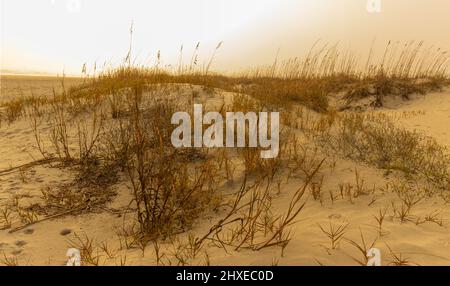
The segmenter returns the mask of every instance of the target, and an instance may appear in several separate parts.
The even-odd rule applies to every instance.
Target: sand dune
[[[292,239],[284,248],[278,247],[266,248],[257,252],[246,249],[235,251],[232,246],[225,249],[212,246],[206,247],[199,256],[188,262],[194,265],[204,265],[207,254],[210,265],[358,265],[357,261],[364,261],[364,256],[351,241],[362,245],[361,234],[368,246],[376,239],[375,246],[381,250],[383,265],[399,263],[395,255],[408,264],[433,265],[450,265],[450,208],[441,196],[427,196],[412,208],[408,220],[402,222],[393,214],[392,202],[399,202],[398,195],[384,188],[388,182],[395,180],[395,176],[365,164],[337,157],[332,164],[326,165],[321,172],[322,180],[320,200],[315,199],[308,191],[306,205],[291,229]],[[154,249],[150,244],[144,253],[138,248],[125,249],[117,235],[123,225],[131,216],[126,217],[120,212],[126,209],[131,197],[130,183],[120,178],[112,188],[116,195],[104,207],[92,209],[88,212],[73,213],[31,224],[22,229],[26,222],[15,215],[11,218],[11,226],[0,231],[0,251],[7,257],[15,257],[22,265],[64,265],[67,259],[66,252],[71,242],[76,241],[76,235],[93,239],[96,253],[99,253],[98,263],[102,265],[156,265]],[[51,164],[39,164],[18,170],[13,168],[37,160],[40,156],[29,121],[25,119],[20,119],[10,124],[3,123],[0,129],[0,205],[4,206],[14,198],[19,198],[18,203],[23,208],[37,204],[42,201],[42,190],[70,183],[75,176],[70,167],[57,167]],[[375,112],[393,117],[396,125],[421,132],[436,139],[442,145],[450,147],[450,91],[447,89],[422,96],[414,96],[410,100],[390,103]],[[161,252],[172,253],[177,244],[188,239],[188,233],[200,236],[219,220],[223,211],[205,213],[188,232],[176,236],[174,241],[161,241]],[[281,180],[279,194],[273,198],[272,212],[282,214],[290,203],[292,194],[303,184],[302,178],[293,177],[289,181]],[[234,94],[220,90],[213,93],[198,87],[180,85],[181,94],[189,94],[193,88],[198,90],[198,101],[214,106],[220,106],[221,101],[228,100]],[[340,184],[361,185],[367,192],[353,198],[344,198],[338,189]],[[343,235],[334,246],[321,228],[327,230],[331,226],[337,227],[346,225]],[[386,216],[381,231],[375,218],[386,207]],[[224,187],[223,193],[230,192],[237,188],[238,182]],[[113,254],[109,255],[100,249],[105,241]],[[50,128],[48,121],[41,126],[44,132]],[[434,215],[435,220],[421,220]]]

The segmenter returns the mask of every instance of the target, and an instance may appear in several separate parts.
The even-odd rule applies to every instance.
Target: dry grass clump
[[[327,96],[331,91],[327,89],[323,79],[291,79],[269,78],[254,78],[246,80],[252,83],[243,85],[242,86],[239,91],[254,97],[268,105],[273,104],[271,105],[288,108],[290,104],[295,103],[304,105],[316,111],[325,111],[328,107],[328,100]]]
[[[290,131],[285,129],[280,129],[279,140],[280,144],[277,158],[265,159],[261,158],[261,152],[265,148],[257,147],[252,147],[238,148],[237,153],[242,160],[245,174],[250,176],[257,174],[261,177],[268,175],[272,178],[284,167],[285,163],[284,161],[287,150],[287,138],[289,138]],[[260,101],[248,95],[237,94],[234,95],[230,104],[225,104],[221,107],[221,111],[223,118],[226,118],[226,112],[231,111],[236,113],[241,112],[244,114],[251,112],[257,114],[260,112],[269,112],[274,109],[270,105],[264,106],[262,101]],[[249,138],[250,132],[249,123],[247,120],[245,133],[244,135],[246,144],[249,145],[250,140]],[[238,132],[237,128],[234,128],[234,138],[238,138]],[[280,117],[284,117],[282,113]],[[269,134],[267,135],[271,136],[273,135]],[[270,127],[270,122],[268,124]]]
[[[15,195],[1,206],[0,207],[0,222],[2,222],[0,229],[5,230],[10,229],[13,224],[17,221],[24,224],[32,224],[39,220],[39,214],[29,206],[29,204],[23,202],[22,199],[30,198],[28,194],[23,194],[21,195]]]
[[[140,81],[131,81],[127,88],[115,90],[111,96],[99,101],[99,96],[82,89],[65,93],[60,99],[56,97],[46,103],[50,114],[43,117],[30,117],[37,145],[44,158],[43,162],[60,162],[56,166],[70,169],[77,172],[75,181],[65,186],[46,189],[42,192],[42,203],[31,206],[31,210],[46,219],[61,215],[97,210],[111,199],[114,193],[108,188],[120,178],[128,177],[132,191],[130,209],[135,215],[136,227],[126,227],[129,246],[141,245],[144,250],[148,242],[188,230],[203,211],[215,208],[221,202],[217,192],[222,182],[233,180],[235,165],[229,154],[234,151],[191,149],[175,149],[169,140],[174,127],[170,123],[171,116],[177,111],[190,110],[190,106],[184,106],[178,97],[172,100],[166,96],[162,85],[149,85]],[[250,234],[258,233],[264,225],[266,235],[272,233],[273,237],[265,241],[260,241],[258,248],[287,243],[289,235],[285,230],[298,213],[296,202],[286,217],[273,217],[268,204],[272,198],[267,187],[263,193],[259,187],[254,189],[249,204],[254,204],[255,213],[248,214],[247,222],[235,235],[243,242],[242,247],[250,242]],[[238,158],[246,169],[246,174],[260,174],[254,178],[261,181],[265,178],[272,182],[281,169],[282,159],[260,160],[260,150],[256,148],[244,148]],[[257,111],[263,109],[255,99],[235,100],[232,104],[233,111]],[[47,120],[49,124],[48,141],[51,145],[44,145],[44,135],[40,125]],[[88,92],[82,96],[72,97],[74,92]],[[38,109],[34,114],[40,113],[44,109]],[[110,86],[108,90],[113,90],[114,86]],[[104,82],[99,83],[102,89]],[[110,113],[110,118],[104,115]]]
[[[344,51],[337,45],[324,44],[320,46],[319,42],[315,43],[306,57],[302,58],[296,58],[279,62],[277,58],[273,65],[268,67],[256,69],[253,73],[260,77],[275,77],[291,79],[308,78],[328,78],[337,77],[344,81],[350,82],[353,79],[371,79],[383,76],[387,78],[397,79],[418,78],[445,78],[447,70],[449,55],[447,51],[433,46],[427,47],[424,42],[409,41],[405,43],[388,41],[383,54],[379,55],[375,54],[373,46],[366,58],[360,58],[353,52],[349,50]]]
[[[287,138],[287,145],[286,149],[288,160],[287,158],[288,179],[292,177],[306,179],[311,175],[310,171],[314,170],[314,166],[320,163],[323,159],[317,147],[308,145],[305,141],[301,140],[299,136],[294,134]]]
[[[99,266],[100,261],[100,257],[98,249],[96,247],[95,240],[91,238],[85,234],[81,236],[75,233],[73,234],[74,238],[69,240],[69,248],[75,248],[80,250],[81,260],[84,266],[88,265],[95,266]]]
[[[178,111],[176,104],[164,99],[160,100],[155,98],[144,99],[143,90],[139,85],[132,89],[128,102],[129,108],[128,121],[121,121],[116,125],[116,129],[105,137],[106,158],[124,169],[131,183],[133,198],[132,206],[136,209],[136,218],[139,225],[137,232],[141,235],[153,240],[162,235],[167,236],[188,229],[200,212],[204,210],[215,196],[216,184],[215,174],[218,173],[216,164],[206,157],[192,157],[193,153],[172,147],[170,139],[173,127],[170,123],[172,114]]]
[[[12,220],[13,216],[13,211],[9,205],[7,204],[3,206],[2,206],[0,210],[0,217],[2,225],[1,229],[7,229],[11,227]]]
[[[76,215],[87,212],[95,212],[102,211],[104,205],[111,201],[116,194],[109,188],[112,180],[108,174],[110,182],[106,183],[99,180],[94,183],[85,180],[77,179],[72,182],[63,185],[41,189],[41,194],[37,201],[30,202],[28,194],[16,195],[0,207],[0,229],[10,229],[10,233],[16,232],[34,224],[51,219],[53,219],[67,215]],[[21,200],[28,199],[24,202]]]
[[[323,111],[328,109],[328,101],[327,96],[335,92],[346,91],[345,97],[349,102],[355,100],[369,96],[375,96],[374,106],[380,106],[385,95],[397,95],[405,98],[414,93],[422,94],[437,89],[447,84],[447,69],[449,61],[449,54],[442,49],[431,47],[425,47],[423,42],[410,41],[404,44],[388,42],[383,55],[377,60],[372,48],[366,60],[359,59],[350,51],[343,51],[339,49],[338,45],[330,46],[326,44],[320,47],[316,43],[305,58],[295,58],[279,63],[277,58],[272,66],[258,68],[247,74],[243,90],[249,94],[255,95],[266,101],[284,105],[292,101],[301,103],[317,111]]]
[[[24,101],[26,101],[22,98],[14,100],[13,100],[9,102],[4,106],[3,111],[0,115],[0,122],[1,124],[2,119],[10,123],[12,122],[22,115],[22,111],[24,107]]]
[[[444,189],[449,185],[450,179],[449,169],[450,160],[446,148],[440,145],[433,139],[420,133],[406,130],[395,126],[389,119],[381,115],[353,113],[345,113],[338,116],[335,126],[320,132],[319,138],[324,146],[348,158],[364,162],[386,170],[388,174],[393,171],[400,171],[407,177],[422,178],[432,183],[439,189]]]
[[[240,189],[233,197],[229,205],[229,209],[222,217],[203,237],[195,238],[192,243],[196,250],[200,250],[206,242],[210,242],[214,246],[222,248],[226,251],[230,248],[236,251],[243,249],[250,249],[256,251],[275,246],[281,247],[282,253],[289,243],[292,238],[292,234],[289,229],[296,221],[296,219],[304,207],[306,202],[304,196],[308,186],[319,171],[323,163],[322,161],[311,170],[303,185],[292,194],[290,203],[284,214],[273,213],[271,208],[273,198],[278,194],[270,186],[276,183],[271,176],[259,177],[251,185],[245,176]]]
[[[393,79],[383,76],[379,76],[368,82],[364,81],[358,84],[346,92],[345,97],[348,105],[353,101],[359,100],[368,97],[373,97],[374,99],[371,103],[371,107],[379,107],[383,106],[383,98],[386,96],[397,96],[403,99],[409,99],[410,95],[415,94],[421,94],[423,95],[431,91],[439,90],[445,83],[443,78],[412,79]]]

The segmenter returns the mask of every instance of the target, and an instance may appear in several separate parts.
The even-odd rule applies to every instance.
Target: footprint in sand
[[[27,243],[27,242],[23,240],[19,240],[15,242],[15,245],[18,247],[22,247],[26,245]]]
[[[21,249],[17,250],[15,250],[11,252],[12,255],[17,256],[21,254],[23,250]]]
[[[34,233],[34,229],[27,229],[22,232],[25,234],[30,235]]]
[[[60,235],[65,236],[70,235],[68,234],[72,233],[72,230],[70,229],[64,229],[60,231]]]
[[[332,219],[338,219],[342,218],[342,215],[340,214],[332,214],[327,218]]]

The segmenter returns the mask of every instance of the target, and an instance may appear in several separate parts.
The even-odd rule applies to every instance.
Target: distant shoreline
[[[51,74],[23,73],[15,73],[1,72],[0,75],[0,77],[5,78],[52,78],[63,78],[63,76],[61,75],[55,74]],[[64,78],[73,78],[80,79],[84,78],[82,76],[74,75],[64,75]]]

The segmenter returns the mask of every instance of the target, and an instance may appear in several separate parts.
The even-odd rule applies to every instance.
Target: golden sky
[[[83,63],[93,66],[95,61],[99,67],[104,63],[116,64],[123,60],[130,42],[129,32],[130,24],[134,21],[133,55],[138,63],[153,65],[158,49],[165,64],[178,64],[180,46],[184,44],[184,57],[187,62],[197,42],[201,42],[200,50],[202,60],[207,61],[218,42],[223,41],[224,45],[217,54],[214,68],[221,70],[238,70],[255,65],[272,63],[279,49],[281,57],[303,56],[316,41],[334,43],[339,42],[342,48],[350,48],[363,54],[367,54],[374,39],[378,48],[384,47],[388,40],[402,41],[423,40],[428,44],[450,49],[450,0],[381,0],[381,11],[369,13],[366,2],[373,0],[145,0],[1,0],[1,66],[2,70],[27,71],[38,71],[54,73],[80,74]]]

